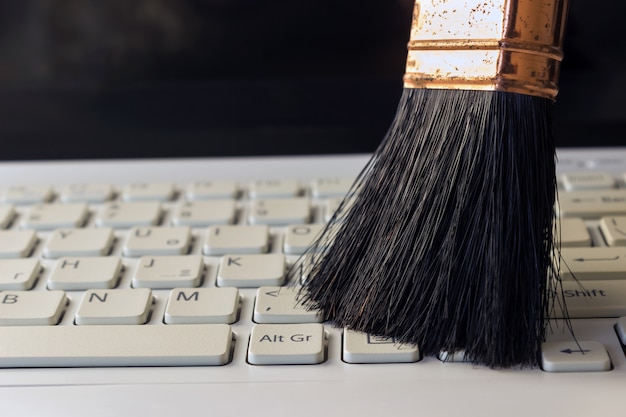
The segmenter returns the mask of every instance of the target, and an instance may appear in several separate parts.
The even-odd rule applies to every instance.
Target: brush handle
[[[416,0],[415,5],[404,80],[405,88],[423,88],[489,90],[512,92],[554,99],[558,91],[558,81],[565,28],[568,0]]]

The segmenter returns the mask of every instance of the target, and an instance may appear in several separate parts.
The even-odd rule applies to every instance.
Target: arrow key
[[[542,369],[547,372],[597,372],[610,371],[612,367],[610,358],[606,349],[601,343],[594,341],[581,341],[577,343],[574,341],[561,342],[545,342],[542,346]]]

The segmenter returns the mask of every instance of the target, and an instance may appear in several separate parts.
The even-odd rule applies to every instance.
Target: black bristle
[[[323,317],[342,327],[395,338],[398,342],[415,343],[424,355],[461,351],[473,362],[493,367],[536,366],[546,331],[546,313],[551,308],[557,277],[551,260],[554,250],[552,236],[556,183],[551,100],[506,92],[421,89],[406,89],[403,93],[396,117],[384,140],[354,184],[350,204],[347,199],[330,222],[322,236],[292,270],[304,276],[302,299],[309,306],[320,310]]]

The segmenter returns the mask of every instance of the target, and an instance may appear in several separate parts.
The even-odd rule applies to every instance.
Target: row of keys
[[[223,324],[196,324],[192,325],[159,325],[135,326],[121,325],[99,326],[60,326],[0,327],[0,339],[12,341],[0,350],[0,367],[69,367],[92,366],[149,366],[224,365],[230,361],[235,338],[230,326]],[[253,365],[319,364],[326,360],[328,335],[323,325],[316,323],[299,324],[259,324],[253,325],[247,349],[247,361]],[[593,341],[574,342],[545,342],[542,347],[542,370],[552,372],[610,371],[612,366],[609,354],[603,344]],[[392,339],[374,336],[349,330],[343,330],[342,357],[346,363],[385,363],[416,362],[421,359],[418,346],[397,343]],[[621,318],[617,324],[618,334],[624,333],[626,318]],[[454,357],[464,359],[461,355],[446,356],[445,361],[455,361]],[[119,343],[120,340],[132,340],[132,343]]]
[[[202,240],[202,252],[208,256],[218,256],[226,254],[261,254],[270,251],[272,239],[269,227],[265,225],[229,225],[209,227],[206,231]],[[190,227],[136,227],[129,230],[122,243],[122,255],[128,257],[138,257],[152,255],[182,255],[188,253],[194,240]],[[115,234],[112,228],[88,228],[86,229],[59,229],[52,232],[43,245],[42,254],[44,258],[53,259],[70,256],[105,256],[109,254],[115,241]],[[28,257],[38,243],[37,233],[29,230],[0,230],[0,259]],[[287,254],[297,255],[303,253],[321,231],[324,225],[312,224],[310,225],[291,225],[286,228],[282,250]]]
[[[561,217],[557,224],[562,226],[557,233],[563,246],[591,246],[591,239],[583,219],[588,218],[600,218],[600,227],[607,244],[611,246],[626,246],[626,192],[618,207],[608,208],[616,201],[597,196],[598,201],[588,202],[569,193],[566,197],[559,200]],[[246,220],[248,224],[272,225],[307,224],[312,220],[311,206],[306,198],[257,200],[252,205]],[[19,223],[20,229],[33,230],[50,230],[64,228],[75,228],[84,225],[89,214],[87,206],[81,203],[75,204],[42,204],[35,206],[23,215]],[[132,203],[112,203],[102,207],[95,217],[94,224],[99,227],[126,228],[158,225],[164,212],[158,202],[134,202]],[[180,203],[173,211],[171,221],[174,226],[205,227],[213,225],[227,225],[235,222],[235,202],[231,200],[217,200],[213,201]],[[9,227],[16,213],[12,206],[0,206],[0,228]],[[328,200],[324,220],[328,221],[339,203],[337,200]]]
[[[315,198],[341,197],[348,193],[353,183],[352,178],[322,178],[314,180],[309,184],[304,184],[292,179],[278,179],[253,181],[243,186],[234,181],[228,180],[196,182],[187,185],[182,192],[187,200],[200,200],[239,197],[244,189],[249,198],[269,198],[292,197],[306,195],[306,191],[310,189],[310,195]],[[171,201],[178,197],[179,189],[172,183],[130,183],[117,190],[111,184],[76,184],[63,187],[58,193],[58,200],[62,202],[77,202],[100,203],[112,200],[118,195],[122,201]],[[620,186],[619,180],[611,172],[592,171],[594,172],[570,172],[559,176],[559,182],[565,191],[602,190],[609,190]],[[56,196],[55,190],[48,186],[15,186],[0,190],[0,203],[33,204],[52,201]],[[626,181],[626,173],[621,181]]]
[[[268,225],[225,225],[208,227],[202,245],[204,255],[217,256],[229,253],[264,253],[269,251],[272,240]],[[148,255],[178,255],[187,253],[193,236],[189,227],[160,227],[133,227],[127,233],[123,244],[122,255],[130,257],[136,257]],[[44,258],[53,259],[68,256],[103,256],[110,252],[115,236],[112,228],[98,228],[59,229],[52,232],[44,245],[42,253]],[[37,234],[31,230],[1,230],[0,235],[0,258],[19,258],[29,256],[38,241]],[[289,225],[285,230],[285,237],[282,250],[287,254],[301,255],[325,227],[321,224],[313,224],[299,225]],[[576,247],[588,247],[592,245],[592,239],[586,224],[579,218],[564,218],[557,222],[558,229],[556,235],[563,248]],[[626,246],[626,216],[603,217],[599,223],[602,235],[609,246],[621,247]],[[608,250],[604,247],[599,247],[593,250],[601,253]]]
[[[323,362],[325,358],[325,336],[323,326],[319,324],[269,325],[255,325],[252,329],[248,350],[248,361],[255,365],[314,364]],[[345,329],[343,333],[343,360],[348,363],[407,363],[416,362],[421,359],[418,347],[414,345],[397,343],[393,338],[379,337],[360,332]]]
[[[108,289],[116,287],[123,267],[121,259],[117,257],[84,257],[80,258],[60,258],[55,264],[48,277],[47,289],[74,290],[84,290],[92,288]],[[206,266],[201,255],[188,255],[186,256],[149,256],[140,258],[132,278],[132,287],[137,288],[168,289],[181,286],[197,287],[202,284]],[[269,254],[227,255],[220,258],[217,273],[216,284],[221,287],[253,288],[270,285],[283,285],[286,274],[286,255],[275,253]],[[42,270],[38,260],[33,258],[0,260],[0,290],[29,290],[34,286]]]
[[[622,216],[626,215],[626,189],[610,189],[608,190],[576,191],[559,193],[557,205],[557,212],[560,217],[579,217],[585,219],[595,219],[607,216]]]
[[[317,198],[342,197],[348,192],[354,180],[347,178],[314,179],[310,184],[304,185],[295,180],[265,180],[253,181],[243,187],[236,182],[228,180],[197,182],[188,185],[184,190],[185,197],[189,200],[200,200],[238,197],[245,187],[248,198],[269,198],[292,197],[304,195],[306,190],[310,190],[310,195]],[[177,197],[178,189],[172,183],[134,183],[123,186],[118,192],[111,184],[78,184],[66,186],[59,191],[58,200],[66,203],[75,202],[101,203],[115,199],[118,193],[121,201],[172,201]],[[55,193],[51,186],[16,186],[0,190],[0,202],[16,204],[34,204],[52,201],[55,197]]]
[[[230,326],[222,324],[139,326],[113,325],[109,326],[13,327],[0,327],[0,338],[13,341],[0,352],[0,367],[67,367],[90,366],[174,366],[197,365],[223,365],[229,362],[234,337]],[[255,325],[252,329],[248,346],[248,363],[255,365],[316,364],[326,361],[327,334],[322,324],[308,323],[309,324]],[[371,344],[369,336],[347,330],[344,334],[344,359],[348,362],[362,363],[401,362],[417,362],[420,358],[417,347],[398,344],[380,339]],[[134,343],[119,343],[120,340],[132,340]],[[46,339],[45,345],[39,342]],[[173,339],[179,343],[172,344]]]
[[[241,299],[237,288],[176,288],[170,291],[163,319],[165,324],[211,324],[215,323],[232,324],[238,320]],[[152,290],[145,288],[137,289],[87,290],[83,294],[74,318],[75,325],[122,325],[145,324],[149,316],[153,299]],[[5,291],[0,294],[0,326],[36,326],[57,324],[64,313],[68,303],[65,291],[54,290],[52,291]],[[294,287],[262,287],[257,290],[253,319],[257,323],[282,324],[317,323],[322,320],[315,310],[306,309],[297,299],[298,289]]]
[[[543,343],[541,351],[541,368],[547,372],[604,372],[612,370],[612,364],[608,351],[602,343],[595,341],[586,340],[584,341],[552,341]],[[453,352],[447,352],[443,351],[438,357],[441,361],[457,363],[462,362],[470,362],[470,360],[463,351]],[[621,326],[626,325],[626,317],[621,319]],[[626,338],[620,338],[624,342]]]
[[[17,222],[17,226],[22,229],[45,230],[80,227],[84,226],[92,215],[86,203],[41,203],[33,206],[22,214]],[[246,211],[245,222],[251,224],[281,225],[310,223],[313,218],[313,208],[309,199],[305,197],[295,198],[259,199],[251,201]],[[151,226],[160,224],[165,213],[161,203],[153,201],[145,202],[112,202],[100,207],[94,215],[93,224],[99,227],[128,228],[135,226]],[[238,211],[235,200],[213,200],[209,201],[187,201],[176,204],[171,213],[171,224],[177,226],[201,227],[236,223]],[[13,205],[0,205],[0,228],[7,228],[14,223],[17,213]],[[338,206],[337,199],[325,200],[324,208],[324,217],[327,221]]]
[[[586,224],[582,218],[575,217],[569,218],[561,218],[557,220],[556,227],[555,240],[560,243],[562,247],[588,247],[593,245],[592,237]],[[626,246],[626,216],[607,216],[599,219],[599,229],[604,240],[603,243],[609,246]]]
[[[293,288],[279,286],[284,282],[284,262],[279,255],[254,255],[223,258],[217,276],[217,288],[199,288],[201,281],[200,269],[202,264],[198,257],[188,257],[184,259],[155,258],[142,260],[132,279],[133,289],[113,289],[118,281],[112,277],[119,269],[116,258],[74,260],[66,264],[58,264],[49,277],[47,285],[52,291],[27,291],[33,280],[33,272],[15,273],[2,270],[0,281],[3,289],[0,307],[0,322],[5,313],[24,324],[31,313],[34,321],[28,324],[56,324],[64,307],[60,290],[86,290],[84,298],[93,301],[93,297],[123,297],[127,294],[140,294],[134,290],[172,289],[171,296],[177,299],[169,301],[172,306],[181,301],[185,306],[219,303],[210,295],[215,291],[226,290],[214,294],[227,297],[226,291],[238,288],[260,287],[257,291],[254,320],[261,323],[293,323],[317,321],[316,314],[297,303]],[[567,315],[571,318],[626,317],[626,283],[622,280],[582,281],[564,280],[554,297],[566,299],[567,305]],[[169,273],[154,273],[152,267],[161,264],[172,267]],[[192,317],[191,323],[207,319],[192,311],[181,316]],[[267,256],[275,263],[262,264],[260,270],[255,258]],[[106,310],[116,316],[116,303],[105,304]],[[77,271],[76,265],[80,266],[80,270],[93,269],[94,275],[84,275]],[[552,313],[555,317],[562,317],[566,313],[557,307]],[[100,271],[93,267],[98,263],[109,264]],[[184,286],[190,289],[189,295],[176,288]],[[139,317],[145,317],[147,304],[140,302],[144,307]],[[172,314],[172,323],[181,322]],[[180,269],[182,263],[190,269]],[[130,300],[120,304],[131,305]],[[191,299],[195,302],[190,304],[184,304]],[[38,312],[41,307],[44,313]]]

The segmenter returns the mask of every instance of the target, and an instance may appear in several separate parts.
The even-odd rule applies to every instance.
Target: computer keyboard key
[[[133,202],[110,202],[105,204],[98,213],[95,220],[97,226],[101,227],[124,228],[129,228],[137,226],[151,226],[159,224],[162,214],[162,208],[160,203],[155,201],[137,201]]]
[[[63,188],[59,196],[60,201],[65,203],[74,202],[97,203],[102,203],[111,200],[114,195],[113,187],[109,184],[99,184],[91,183],[89,184],[75,184],[69,185]]]
[[[29,230],[0,230],[0,258],[20,258],[29,256],[33,250],[38,240],[35,231]]]
[[[0,367],[92,367],[115,366],[196,366],[223,365],[229,362],[233,337],[231,327],[223,324],[201,324],[197,325],[150,325],[136,326],[120,325],[98,326],[1,327],[0,328]]]
[[[559,193],[558,206],[557,213],[562,217],[579,217],[585,219],[596,219],[605,216],[613,216],[626,215],[626,190],[622,189],[616,189],[614,190],[580,191],[566,192]]]
[[[590,318],[617,317],[626,316],[626,280],[612,280],[608,281],[562,281],[563,289],[563,296],[566,302],[568,316],[573,319],[580,318]],[[558,318],[563,316],[563,311],[557,306],[555,309],[555,314]],[[560,291],[555,295],[561,297]]]
[[[139,257],[149,255],[182,255],[188,253],[191,242],[191,229],[186,226],[174,226],[170,227],[135,227],[130,229],[123,244],[122,250],[125,257]]]
[[[234,200],[230,199],[215,199],[217,200],[195,201],[188,201],[178,204],[175,208],[172,214],[172,224],[179,226],[202,227],[207,227],[213,225],[221,225],[234,223],[236,219],[236,204]]]
[[[9,187],[0,192],[0,202],[20,205],[42,203],[52,200],[53,196],[52,188],[48,186],[38,186],[35,185],[31,186],[15,186]]]
[[[219,323],[230,324],[234,323],[237,319],[240,303],[240,298],[239,291],[235,288],[175,288],[170,292],[164,317],[165,324],[200,324]]]
[[[447,351],[444,350],[439,353],[437,357],[440,361],[448,363],[468,363],[472,360],[466,355],[465,350]]]
[[[256,199],[251,201],[247,220],[249,224],[262,224],[275,225],[298,224],[304,224],[310,222],[311,216],[311,208],[309,199],[305,197],[298,197],[296,198],[286,198]]]
[[[344,197],[350,190],[355,179],[353,178],[319,178],[312,181],[311,186],[311,194],[314,198],[321,199],[336,197]]]
[[[132,279],[132,287],[137,288],[167,289],[178,287],[195,287],[199,286],[202,280],[204,269],[204,265],[202,256],[190,255],[188,256],[152,256],[142,257],[139,261]]]
[[[350,363],[382,363],[417,362],[420,358],[418,346],[406,344],[401,344],[397,342],[392,338],[376,336],[351,330],[345,329],[343,333],[343,361]]]
[[[115,257],[75,257],[77,258],[64,257],[57,260],[48,278],[47,287],[54,290],[62,290],[73,291],[93,289],[107,289],[114,288],[117,284],[123,267],[119,258]]]
[[[44,246],[42,252],[44,257],[50,259],[54,259],[62,257],[73,256],[87,257],[88,256],[106,256],[110,251],[114,241],[114,236],[113,229],[104,227],[105,228],[90,228],[58,229],[53,231]]]
[[[203,254],[208,255],[241,254],[259,254],[268,252],[270,240],[269,227],[266,225],[225,225],[223,226],[215,226],[209,227],[206,233],[203,245]]]
[[[573,172],[562,174],[560,178],[562,184],[565,190],[570,191],[609,189],[616,187],[617,183],[614,175],[609,172],[599,171],[579,171],[577,172]]]
[[[587,248],[562,248],[560,255],[560,273],[563,280],[572,280],[576,279],[580,281],[605,280],[622,280],[626,278],[626,247],[591,247]]]
[[[556,220],[555,242],[563,247],[588,247],[592,245],[591,236],[585,223],[582,218],[561,218]]]
[[[197,200],[214,199],[232,199],[236,198],[239,192],[237,184],[235,181],[225,180],[217,180],[215,181],[210,181],[194,182],[187,187],[186,194],[186,198],[193,201]]]
[[[50,230],[58,228],[72,228],[82,226],[85,222],[89,212],[86,203],[42,203],[34,206],[24,214],[19,223],[21,228],[25,229],[44,230]]]
[[[253,199],[258,198],[270,198],[293,197],[298,196],[301,192],[301,188],[299,184],[296,180],[288,179],[271,179],[269,180],[260,180],[251,182],[248,187],[248,196]]]
[[[308,224],[306,225],[291,225],[286,228],[284,236],[283,247],[283,252],[290,255],[302,255],[319,236],[324,228],[324,225],[320,224]],[[318,250],[325,250],[327,247],[327,241],[317,247]]]
[[[299,364],[317,364],[325,361],[325,332],[322,324],[312,323],[305,324],[257,324],[252,329],[248,349],[248,362],[254,365],[276,365]]]
[[[285,276],[285,258],[283,254],[238,255],[226,255],[221,258],[217,278],[217,285],[220,287],[235,287],[246,288],[266,286],[278,286],[283,284]]]
[[[612,216],[608,217],[603,217],[600,221],[600,229],[606,241],[609,246],[626,246],[626,216]]]
[[[322,318],[316,310],[309,309],[298,300],[299,287],[293,286],[264,286],[257,289],[253,320],[258,323],[310,323],[321,322]]]
[[[324,209],[324,221],[329,222],[335,215],[335,214],[341,206],[343,210],[341,214],[334,219],[335,222],[339,222],[343,220],[343,217],[355,200],[351,198],[347,199],[339,198],[331,198],[326,201]]]
[[[67,304],[67,299],[64,291],[4,291],[0,293],[0,326],[25,326],[54,325],[58,323],[64,311]],[[0,345],[4,340],[0,338]]]
[[[25,258],[23,259],[0,259],[0,290],[27,290],[32,288],[40,274],[42,269],[38,260],[33,258]]]
[[[110,290],[89,290],[84,293],[75,317],[75,323],[78,325],[110,325],[114,324],[125,325],[135,325],[144,324],[148,317],[153,300],[151,289],[112,289]]]
[[[621,342],[622,346],[626,347],[626,316],[624,316],[619,318],[615,327]]]
[[[122,200],[127,202],[136,201],[160,201],[164,202],[172,200],[175,195],[175,189],[173,185],[169,183],[132,183],[134,184],[129,184],[123,187],[121,195]]]
[[[13,205],[9,204],[0,205],[0,229],[4,229],[8,227],[15,217],[16,213]]]
[[[606,349],[601,343],[594,341],[568,341],[564,342],[545,342],[542,346],[542,369],[547,372],[597,372],[610,371],[612,366],[610,358]]]

